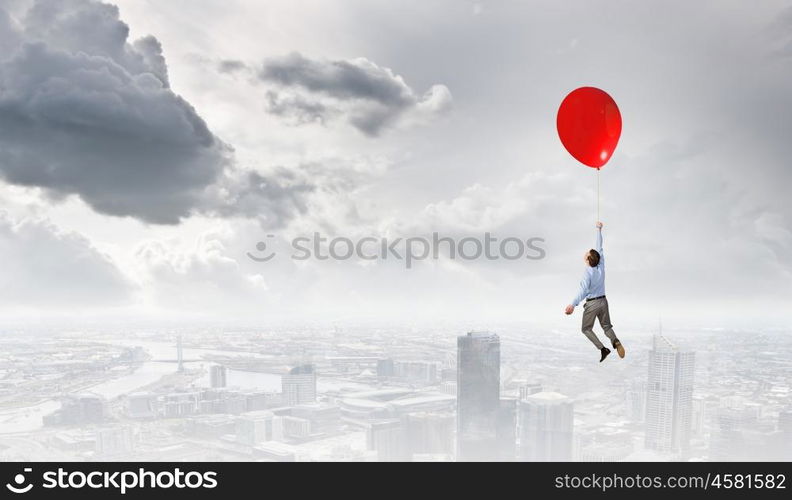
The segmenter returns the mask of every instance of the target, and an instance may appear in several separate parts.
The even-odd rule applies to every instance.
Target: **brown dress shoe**
[[[625,350],[623,346],[619,340],[615,341],[613,345],[617,352],[620,358],[624,358],[625,356]]]

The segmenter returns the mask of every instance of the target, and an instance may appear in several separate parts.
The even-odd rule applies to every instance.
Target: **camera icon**
[[[26,493],[33,488],[33,483],[25,485],[27,478],[23,473],[19,473],[14,476],[13,483],[8,483],[5,485],[8,490],[14,493],[19,494]],[[32,468],[24,468],[22,472],[27,473],[32,472]]]

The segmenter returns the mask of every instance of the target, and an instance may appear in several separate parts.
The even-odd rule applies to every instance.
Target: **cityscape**
[[[453,328],[377,327],[367,325],[253,328],[212,328],[112,331],[100,329],[52,330],[6,329],[0,343],[0,461],[464,461],[725,461],[792,460],[792,334],[777,330],[748,332],[713,329],[664,328],[660,323],[623,337],[629,352],[624,360],[613,357],[600,364],[579,333],[511,325],[476,331]]]

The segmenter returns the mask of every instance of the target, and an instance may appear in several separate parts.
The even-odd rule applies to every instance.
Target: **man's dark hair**
[[[587,260],[590,266],[593,267],[597,267],[600,261],[600,253],[593,249],[590,249],[588,254],[587,256]]]

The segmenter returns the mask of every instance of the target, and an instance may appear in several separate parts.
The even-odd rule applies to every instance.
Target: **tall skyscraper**
[[[222,365],[212,365],[210,369],[210,386],[213,388],[223,388],[227,386],[227,368]]]
[[[553,392],[540,392],[525,397],[519,403],[519,458],[523,461],[568,461],[572,460],[573,438],[573,403],[571,399],[561,394]]]
[[[679,454],[683,458],[689,454],[693,400],[695,353],[680,349],[659,333],[654,337],[653,348],[649,353],[646,414],[645,446],[650,449],[665,453]]]
[[[317,387],[316,373],[313,365],[305,364],[291,369],[288,374],[282,376],[282,382],[283,404],[289,406],[295,406],[301,404],[312,403],[316,401]]]
[[[499,453],[497,428],[500,405],[500,341],[498,335],[488,332],[471,332],[466,335],[457,337],[457,457],[458,461],[474,461],[497,460]]]

